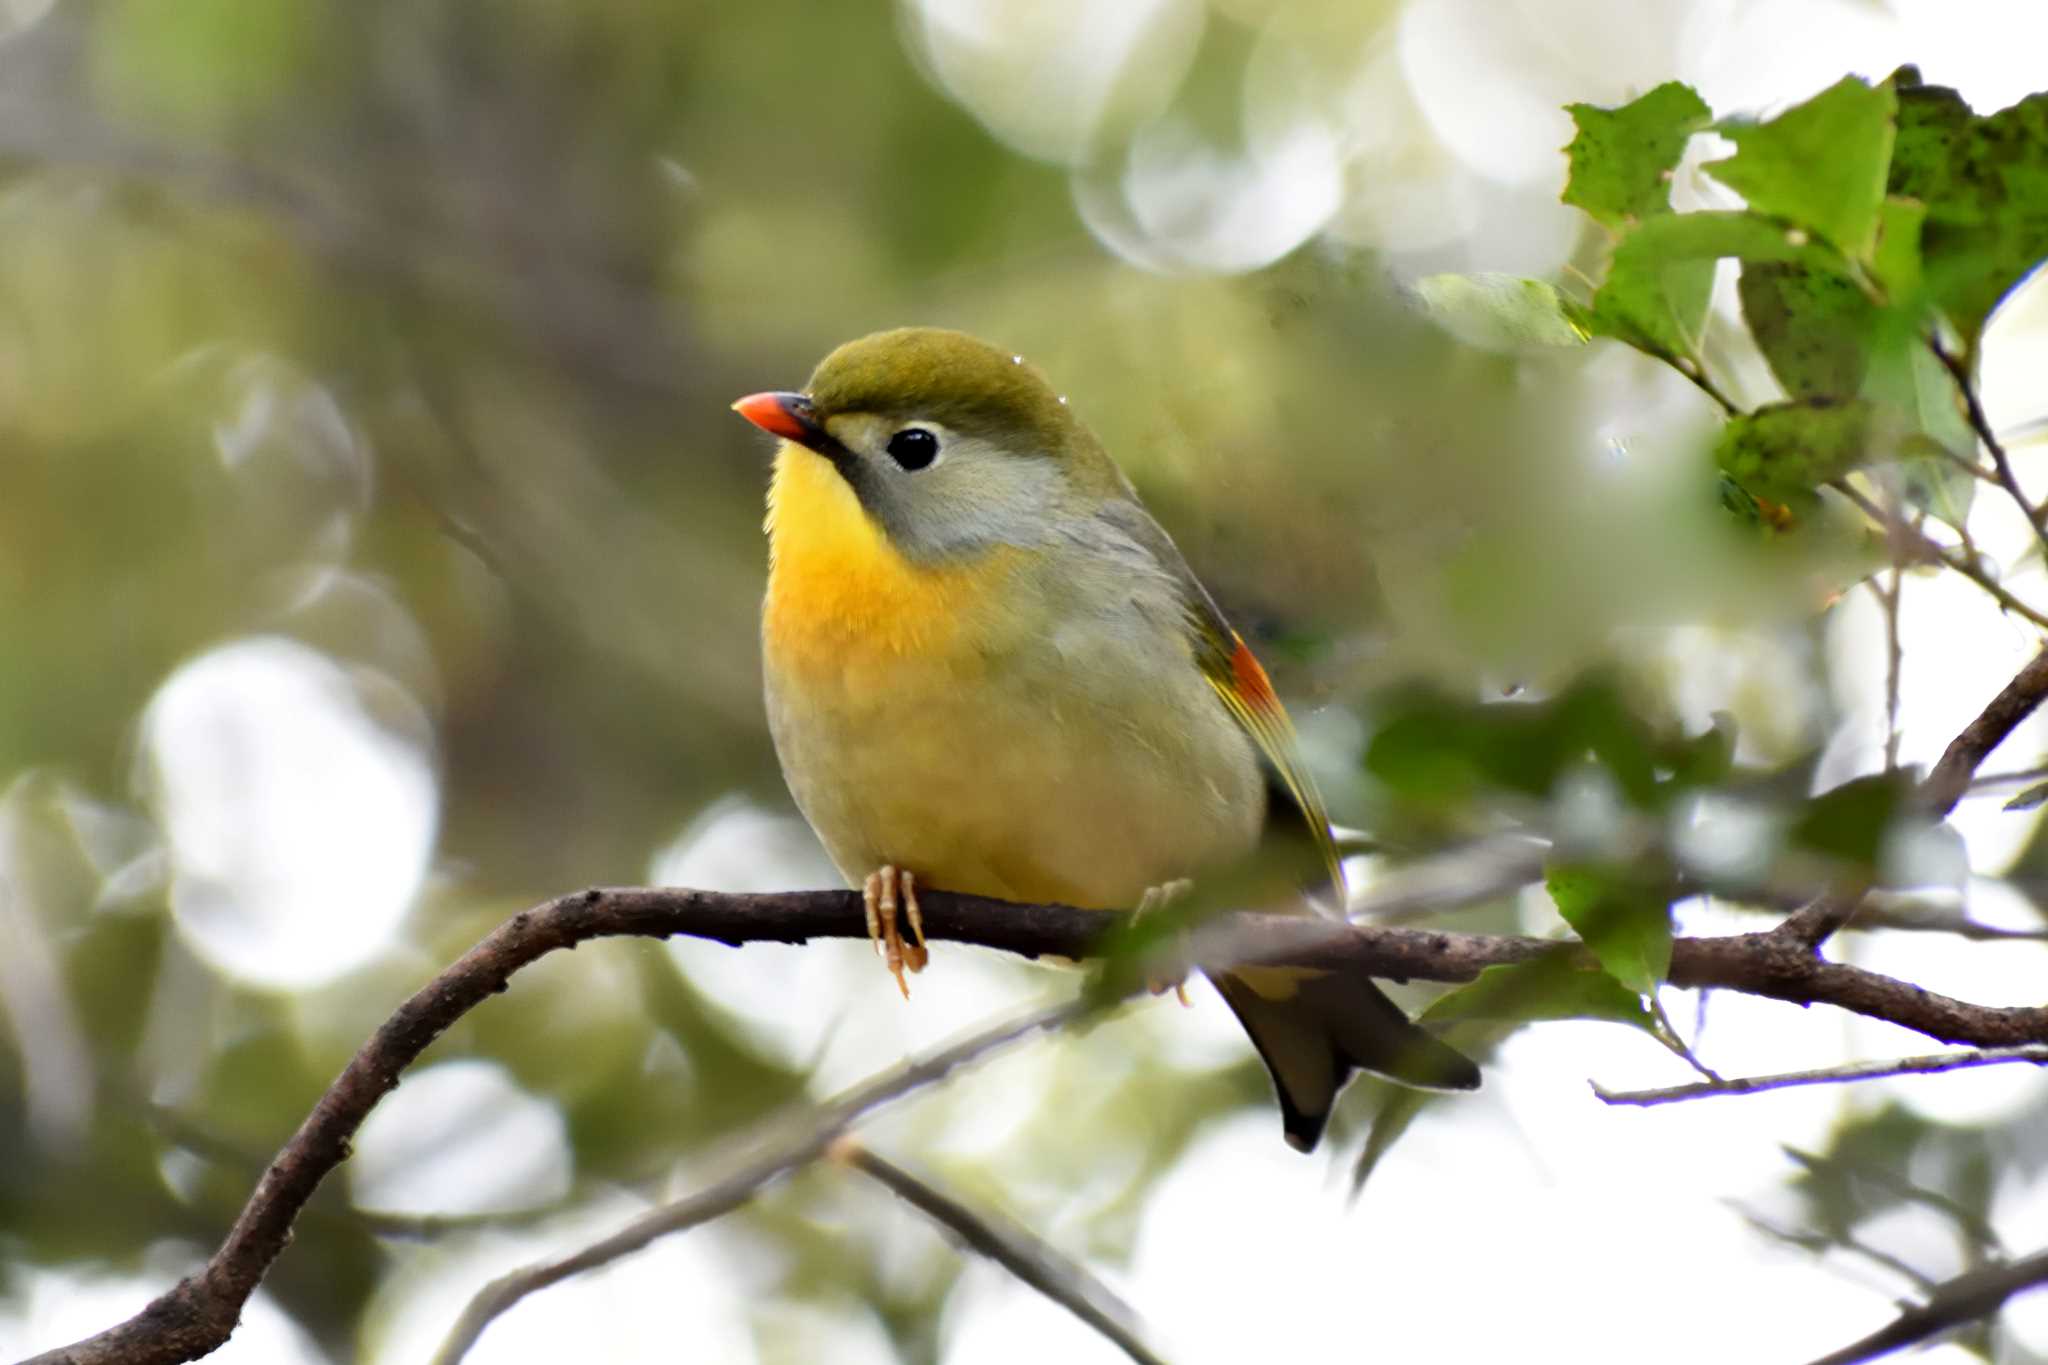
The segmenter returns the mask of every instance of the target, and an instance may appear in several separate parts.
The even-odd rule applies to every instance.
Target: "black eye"
[[[905,470],[920,470],[931,464],[938,454],[939,444],[937,437],[927,429],[910,427],[898,431],[890,437],[886,447],[887,453]]]

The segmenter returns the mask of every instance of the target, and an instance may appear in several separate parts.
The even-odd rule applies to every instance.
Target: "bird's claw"
[[[929,961],[914,873],[887,864],[864,879],[863,898],[868,936],[907,1000],[909,993],[906,972],[921,972]],[[898,924],[899,887],[903,914],[909,925],[914,941],[905,941]]]
[[[1147,915],[1161,911],[1192,889],[1193,883],[1187,879],[1177,879],[1145,889],[1133,914],[1135,920],[1141,920]],[[1191,1004],[1185,988],[1186,966],[1169,976],[1147,976],[1147,989],[1155,996],[1172,989],[1183,1008]],[[1190,951],[1189,936],[1184,928],[1177,933],[1180,960],[1184,964]]]

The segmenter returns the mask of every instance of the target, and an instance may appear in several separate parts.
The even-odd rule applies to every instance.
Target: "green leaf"
[[[1898,137],[1889,177],[1890,193],[1919,201],[1926,209],[1918,246],[1928,293],[1972,349],[1995,305],[2048,255],[2048,92],[2036,94],[1988,117],[1977,117],[1953,89],[1919,84],[1913,68],[1903,68],[1892,78],[1898,88]]]
[[[1555,287],[1539,280],[1498,273],[1448,274],[1429,275],[1415,282],[1413,293],[1424,311],[1441,327],[1463,343],[1490,350],[1513,352],[1578,346],[1586,341],[1590,332],[1574,317],[1572,308]]]
[[[1872,460],[1872,426],[1870,406],[1860,400],[1815,399],[1770,405],[1730,419],[1723,428],[1715,452],[1716,465],[1751,494],[1780,501],[1808,492]]]
[[[1889,83],[1873,87],[1856,77],[1847,77],[1827,90],[1764,123],[1727,119],[1716,127],[1737,145],[1736,155],[1702,168],[1745,196],[1752,210],[1805,227],[1860,262],[1871,260],[1892,152],[1897,95]]]
[[[2048,803],[2048,783],[2041,783],[2029,787],[2013,797],[2005,803],[2003,809],[2007,811],[2020,812],[2032,810]]]
[[[1912,783],[1902,772],[1892,772],[1851,780],[1813,798],[1788,832],[1793,841],[1809,849],[1866,868],[1874,867],[1893,823],[1911,799]]]
[[[1840,275],[1789,262],[1751,261],[1743,266],[1738,290],[1746,323],[1776,378],[1792,398],[1849,398],[1859,393],[1868,365],[1868,338],[1876,309],[1855,284]]]
[[[1665,761],[1671,770],[1670,784],[1675,789],[1693,789],[1718,785],[1728,777],[1733,770],[1738,734],[1736,718],[1726,710],[1713,713],[1710,727],[1697,736],[1682,739],[1672,748]]]
[[[1619,1023],[1655,1033],[1655,1017],[1638,993],[1625,988],[1610,974],[1574,966],[1569,952],[1561,952],[1528,962],[1484,969],[1474,981],[1443,994],[1420,1017],[1434,1026],[1458,1021],[1521,1024],[1533,1022],[1580,1019]],[[1460,1033],[1460,1047],[1466,1046],[1470,1036]]]
[[[1802,262],[1818,269],[1841,269],[1841,257],[1802,233],[1748,212],[1716,211],[1667,215],[1650,220],[1630,232],[1616,248],[1605,280],[1595,298],[1590,323],[1595,331],[1620,339],[1661,358],[1696,358],[1717,259],[1731,257],[1751,261]]]
[[[1704,128],[1711,118],[1711,110],[1691,88],[1673,80],[1624,105],[1613,109],[1582,103],[1567,106],[1578,131],[1566,150],[1571,165],[1562,198],[1610,227],[1618,227],[1668,211],[1671,175],[1691,134]]]
[[[1614,683],[1597,675],[1581,680],[1547,701],[1480,704],[1456,701],[1422,689],[1390,700],[1366,752],[1365,767],[1375,778],[1409,798],[1428,803],[1461,802],[1490,787],[1539,798],[1549,798],[1561,775],[1594,759],[1633,802],[1647,806],[1660,801],[1651,740]]]
[[[1978,443],[1953,380],[1928,347],[1922,330],[1910,317],[1887,309],[1880,321],[1863,393],[1878,409],[1880,421],[1896,435],[1900,491],[1907,502],[1958,528],[1964,524],[1977,490],[1978,480],[1963,465],[1979,461]]]
[[[1556,863],[1546,871],[1546,885],[1560,913],[1589,948],[1610,976],[1625,988],[1640,995],[1652,995],[1668,974],[1672,937],[1668,898],[1632,869],[1596,863]]]
[[[1474,981],[1443,994],[1420,1017],[1443,1034],[1445,1041],[1482,1061],[1490,1057],[1505,1039],[1528,1023],[1575,1019],[1618,1023],[1656,1035],[1656,1018],[1639,995],[1624,988],[1610,974],[1574,966],[1568,946],[1561,945],[1559,952],[1524,963],[1486,968]],[[1427,1106],[1447,1098],[1439,1093],[1392,1086],[1372,1120],[1367,1139],[1353,1170],[1354,1194],[1361,1189],[1381,1160]]]
[[[1893,196],[1887,198],[1880,210],[1877,242],[1872,263],[1872,273],[1890,298],[1896,301],[1917,302],[1923,287],[1923,265],[1921,253],[1921,234],[1926,215],[1926,205],[1916,200]]]

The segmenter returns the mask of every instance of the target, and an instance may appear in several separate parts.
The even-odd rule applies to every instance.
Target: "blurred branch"
[[[1085,993],[1058,1005],[1040,1008],[977,1033],[925,1059],[904,1064],[849,1089],[830,1102],[769,1120],[755,1137],[740,1144],[747,1154],[729,1173],[692,1197],[654,1210],[603,1239],[567,1257],[522,1268],[488,1283],[472,1298],[434,1358],[434,1365],[456,1365],[492,1321],[529,1295],[575,1275],[630,1255],[658,1238],[714,1220],[744,1205],[769,1183],[821,1157],[847,1127],[873,1109],[941,1079],[983,1055],[1040,1030],[1057,1027],[1113,1002]]]
[[[969,1248],[993,1260],[1028,1285],[1065,1308],[1142,1365],[1165,1365],[1162,1359],[1142,1342],[1134,1312],[1083,1266],[1021,1226],[994,1215],[981,1214],[849,1138],[841,1138],[827,1156],[866,1174],[955,1236]]]
[[[1810,1365],[1854,1365],[1926,1340],[1949,1329],[1991,1316],[2013,1295],[2048,1282],[2048,1250],[2015,1262],[1972,1270],[1934,1287],[1922,1304],[1904,1309],[1892,1322],[1861,1339],[1813,1361]]]
[[[351,1136],[408,1065],[463,1014],[506,988],[513,973],[548,953],[602,937],[688,935],[731,944],[868,937],[860,897],[847,890],[747,894],[642,888],[579,891],[517,914],[406,1001],[355,1055],[266,1171],[220,1248],[203,1267],[128,1320],[93,1337],[35,1358],[38,1365],[133,1365],[198,1359],[225,1342],[249,1296],[288,1241],[293,1223],[328,1172],[348,1156]],[[1777,931],[1674,941],[1669,978],[1673,985],[1734,990],[1804,1005],[1824,1003],[1898,1024],[1946,1042],[1990,1047],[2048,1043],[2048,1007],[1991,1007],[1960,1001],[1861,968],[1822,960],[1801,942]],[[1592,963],[1582,950],[1542,939],[1363,926],[1303,916],[1232,913],[1212,917],[1192,935],[1192,961],[1212,969],[1262,962],[1361,970],[1386,978],[1468,982],[1484,969],[1564,952]],[[926,936],[1035,956],[1098,957],[1130,923],[1127,915],[929,891],[922,895]],[[805,1121],[807,1126],[751,1159],[755,1164],[699,1199],[735,1198],[812,1156],[861,1112],[941,1075],[991,1047],[1089,1008],[1101,996],[1091,991],[1078,1002],[1028,1017],[856,1089]],[[674,1209],[618,1235],[638,1245],[676,1225]]]
[[[1967,791],[1978,767],[2048,695],[2048,647],[2037,653],[1952,741],[1918,788],[1917,799],[1923,810],[1934,819],[1945,819]],[[1786,919],[1773,933],[1812,952],[1855,914],[1869,888],[1861,883],[1837,886]]]
[[[1630,1091],[1611,1091],[1594,1082],[1591,1087],[1598,1098],[1609,1105],[1650,1106],[1722,1095],[1742,1095],[1777,1089],[1852,1082],[1913,1074],[1928,1074],[2011,1063],[2048,1064],[2048,1047],[2009,1051],[1985,1051],[1923,1055],[1878,1062],[1856,1063],[1835,1067],[1742,1078],[1728,1078],[1671,1087]]]

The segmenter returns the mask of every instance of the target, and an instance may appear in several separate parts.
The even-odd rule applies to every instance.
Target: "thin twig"
[[[830,1148],[829,1158],[863,1172],[955,1236],[969,1248],[991,1259],[1022,1281],[1065,1308],[1142,1365],[1165,1365],[1163,1358],[1151,1350],[1142,1339],[1136,1314],[1089,1270],[1024,1227],[998,1215],[978,1212],[850,1138],[842,1138]]]
[[[2025,516],[2046,550],[2048,546],[2048,508],[2030,502],[2019,483],[2009,456],[1984,410],[1965,362],[1945,347],[1937,335],[1928,335],[1927,345],[1950,376],[1964,403],[1970,426],[1992,457],[1998,481]]]
[[[1730,1078],[1662,1088],[1612,1092],[1596,1082],[1589,1082],[1596,1096],[1608,1105],[1645,1107],[1725,1095],[1743,1095],[1771,1090],[1818,1085],[1847,1083],[1905,1075],[1936,1073],[2012,1063],[2048,1064],[2048,1048],[2032,1048],[2023,1050],[1933,1054],[1752,1077]]]
[[[1921,532],[1893,518],[1845,480],[1835,480],[1826,485],[1857,507],[1916,553],[1918,560],[1948,568],[1968,579],[1991,596],[2006,610],[2022,617],[2048,631],[2048,617],[2013,594],[1983,570],[1973,555],[1956,553]]]
[[[2014,1295],[2048,1282],[2048,1250],[2016,1262],[1974,1269],[1934,1287],[1923,1304],[1906,1308],[1892,1322],[1853,1343],[1812,1361],[1811,1365],[1854,1365],[1926,1340],[1952,1328],[1989,1317]]]
[[[491,1322],[532,1293],[635,1252],[661,1237],[711,1221],[749,1202],[765,1185],[817,1159],[852,1123],[874,1109],[942,1079],[977,1058],[1034,1033],[1068,1023],[1108,1003],[1086,993],[1052,1006],[1043,1007],[976,1033],[924,1059],[899,1066],[850,1089],[825,1104],[770,1120],[755,1139],[744,1144],[745,1155],[730,1172],[690,1198],[651,1211],[617,1232],[566,1257],[521,1268],[488,1283],[474,1295],[434,1358],[435,1365],[456,1365]]]

